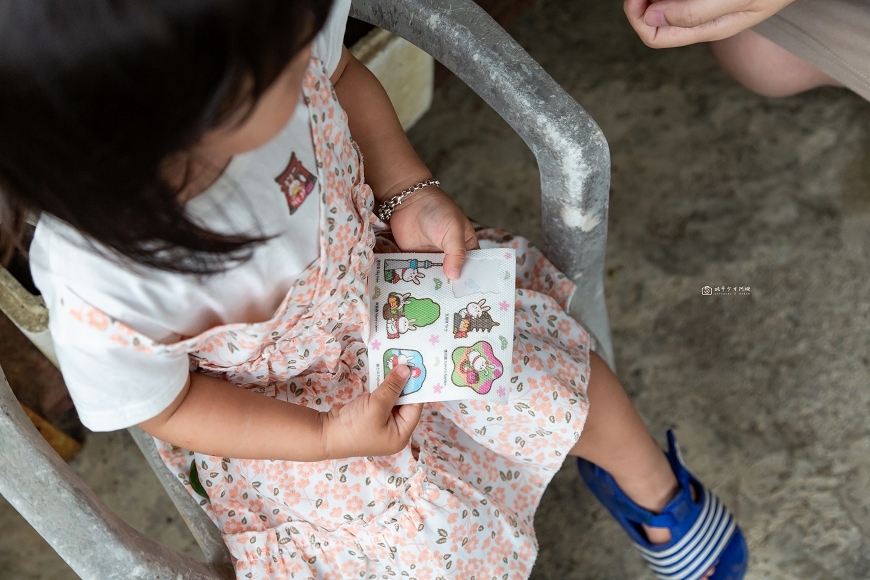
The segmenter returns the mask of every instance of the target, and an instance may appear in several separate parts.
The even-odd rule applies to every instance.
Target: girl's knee
[[[782,97],[789,96],[820,86],[843,86],[829,76],[753,30],[747,30],[726,39],[710,43],[713,54],[723,71],[748,89],[760,95],[770,97]]]

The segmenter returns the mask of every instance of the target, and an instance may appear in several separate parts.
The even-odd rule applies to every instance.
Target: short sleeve
[[[339,63],[342,54],[343,40],[352,0],[335,0],[329,16],[323,28],[313,41],[312,54],[322,62],[330,76],[334,73]]]
[[[100,330],[105,321],[102,316],[77,316],[65,309],[63,297],[68,291],[57,287],[59,298],[50,310],[49,326],[63,377],[82,423],[93,431],[109,431],[129,427],[154,417],[168,407],[183,389],[189,374],[189,360],[186,354],[176,355],[148,352],[144,349],[134,349]]]

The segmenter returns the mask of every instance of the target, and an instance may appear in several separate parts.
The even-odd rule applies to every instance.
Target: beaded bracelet
[[[423,188],[433,186],[440,186],[440,182],[435,179],[428,179],[404,190],[395,196],[381,203],[377,211],[377,215],[381,221],[387,223],[390,219],[393,212],[397,206],[401,204],[405,197]]]

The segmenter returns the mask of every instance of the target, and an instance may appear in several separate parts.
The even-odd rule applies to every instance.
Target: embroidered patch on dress
[[[287,200],[289,209],[291,215],[301,206],[304,201],[313,190],[317,181],[316,176],[306,169],[293,152],[286,168],[275,180],[280,186]]]

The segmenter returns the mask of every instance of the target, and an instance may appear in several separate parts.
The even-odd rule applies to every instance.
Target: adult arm
[[[665,48],[726,39],[769,18],[795,0],[624,0],[624,11],[631,25],[645,44],[653,48]]]

